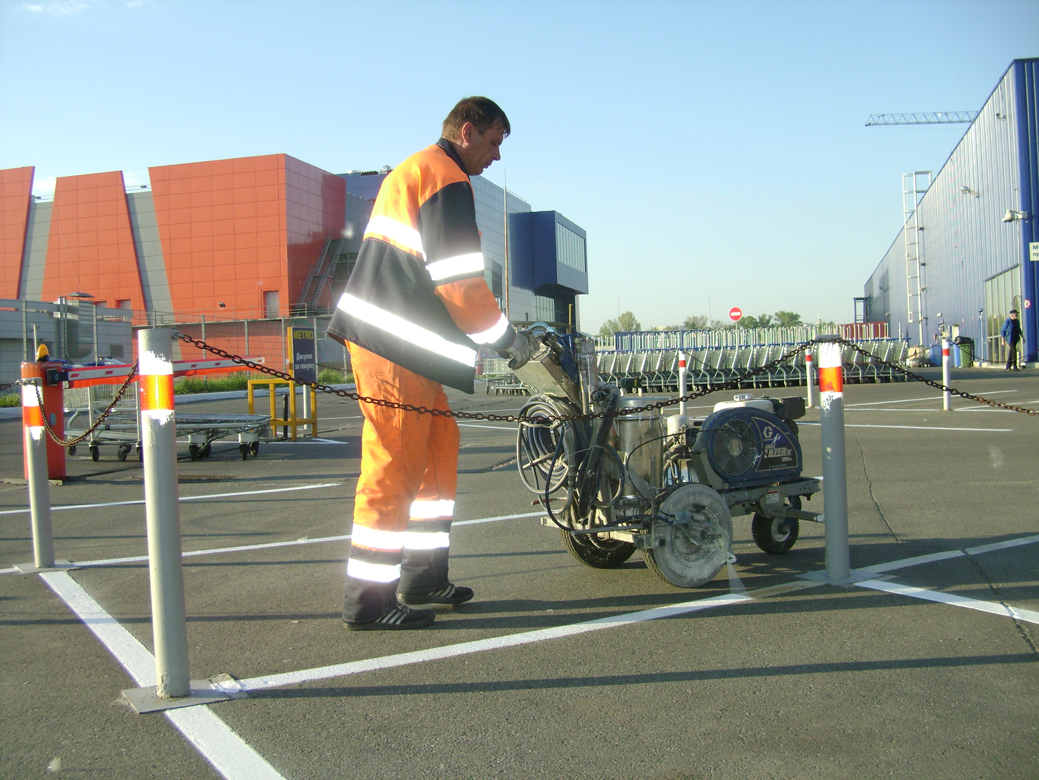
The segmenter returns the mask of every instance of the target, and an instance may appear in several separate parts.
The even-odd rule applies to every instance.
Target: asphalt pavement
[[[232,699],[150,715],[134,713],[120,691],[155,683],[142,469],[133,456],[121,463],[113,446],[96,462],[82,449],[68,460],[69,480],[50,488],[56,555],[79,568],[25,575],[13,567],[33,560],[28,499],[22,476],[20,419],[0,418],[0,692],[3,700],[0,777],[144,778],[636,778],[648,780],[795,778],[990,778],[1032,780],[1039,776],[1039,489],[1035,478],[1039,417],[955,396],[949,413],[935,388],[911,382],[845,386],[846,450],[852,584],[826,584],[824,527],[803,521],[799,543],[783,556],[766,555],[751,540],[749,517],[735,518],[734,562],[701,589],[681,590],[655,577],[637,555],[615,571],[587,568],[564,551],[558,532],[545,526],[515,471],[515,424],[463,420],[459,491],[452,540],[452,578],[475,589],[476,600],[455,609],[441,608],[433,628],[407,632],[346,632],[339,619],[362,421],[355,401],[321,396],[318,440],[261,443],[258,455],[242,461],[237,442],[215,442],[210,457],[194,462],[180,443],[178,473],[191,678],[216,679]],[[954,388],[1013,407],[1039,411],[1039,372],[955,371]],[[810,408],[800,427],[806,476],[822,475],[819,413]],[[516,413],[522,397],[451,394],[455,410]],[[190,413],[243,414],[246,401],[235,398],[190,404]],[[695,403],[698,416],[732,393],[715,393]],[[804,387],[756,392],[803,396]],[[822,511],[820,495],[806,507]]]

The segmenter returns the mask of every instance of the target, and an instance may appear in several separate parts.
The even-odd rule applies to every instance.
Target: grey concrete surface
[[[751,541],[749,518],[736,518],[735,563],[705,587],[684,592],[654,577],[637,556],[617,570],[594,570],[577,563],[536,517],[464,523],[536,512],[513,467],[514,425],[463,421],[460,484],[452,549],[453,579],[476,588],[474,603],[440,611],[434,627],[414,632],[346,633],[340,623],[344,564],[359,454],[360,417],[355,402],[320,397],[321,442],[264,443],[257,457],[242,461],[235,443],[214,444],[211,458],[191,462],[182,443],[178,466],[191,674],[196,680],[226,673],[245,681],[298,671],[302,680],[203,708],[232,734],[197,747],[164,714],[134,715],[119,695],[134,679],[40,575],[17,574],[10,567],[32,559],[27,492],[21,477],[20,421],[0,422],[0,691],[3,697],[0,778],[250,777],[248,771],[213,767],[244,744],[283,778],[643,778],[650,780],[793,778],[1039,778],[1039,587],[1036,452],[1039,418],[954,398],[954,412],[942,412],[940,393],[918,382],[845,387],[851,564],[856,573],[873,566],[878,587],[923,589],[896,593],[860,585],[830,586],[801,578],[825,568],[823,527],[803,522],[799,543],[785,556],[766,556]],[[82,588],[104,611],[89,622],[120,627],[150,652],[152,645],[144,509],[143,500],[140,464],[117,461],[112,447],[95,463],[83,452],[69,460],[70,481],[51,488],[56,555],[84,566],[61,576]],[[1039,374],[956,371],[956,388],[1027,409],[1039,409]],[[810,410],[800,429],[808,476],[821,474],[818,412]],[[457,410],[517,411],[521,397],[454,396]],[[705,608],[655,620],[625,621],[640,611],[692,602]],[[554,638],[532,633],[606,618],[618,625]],[[196,403],[190,412],[244,414],[244,399]],[[994,608],[998,615],[918,597],[947,595]],[[533,641],[489,650],[483,641],[521,635]],[[909,559],[944,553],[950,557],[908,565]],[[336,676],[307,671],[346,664]]]

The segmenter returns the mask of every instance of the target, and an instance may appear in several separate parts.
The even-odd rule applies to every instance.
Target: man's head
[[[508,118],[498,105],[486,97],[475,96],[461,100],[451,111],[443,123],[442,136],[452,142],[469,175],[479,175],[495,161],[500,159],[499,146],[511,130]]]
[[[1017,317],[1019,313],[1016,309],[1012,309],[1009,314],[1010,314],[1010,317],[1015,318]]]

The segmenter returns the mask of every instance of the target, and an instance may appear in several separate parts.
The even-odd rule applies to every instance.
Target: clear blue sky
[[[851,321],[855,297],[901,229],[901,174],[941,168],[967,125],[864,128],[870,112],[979,110],[1013,59],[1039,56],[1038,0],[901,0],[897,2],[593,1],[440,2],[264,0],[0,0],[0,168],[36,165],[37,194],[45,194],[54,177],[123,169],[129,183],[147,182],[147,166],[283,152],[332,172],[392,165],[437,138],[442,117],[460,96],[486,93],[508,112],[514,131],[486,177],[527,199],[535,210],[557,210],[588,230],[590,293],[581,303],[583,329],[595,332],[604,320],[630,309],[645,327],[670,325],[697,313],[723,320],[732,305],[752,314],[794,311],[807,320]]]

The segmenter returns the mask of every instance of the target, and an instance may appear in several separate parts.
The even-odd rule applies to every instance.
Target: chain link
[[[892,369],[915,381],[920,382],[943,392],[948,392],[953,395],[992,407],[1034,416],[1039,415],[1039,410],[1020,407],[993,400],[952,388],[914,373],[903,367],[875,357],[855,343],[840,339],[836,342],[843,344],[881,365]]]
[[[41,387],[37,384],[33,383],[46,430],[51,439],[63,447],[70,448],[87,439],[94,431],[98,429],[115,408],[118,403],[137,377],[139,361],[134,363],[129,372],[126,379],[113,398],[111,402],[90,427],[79,436],[69,439],[62,439],[51,426],[43,401]]]
[[[372,397],[314,382],[297,381],[291,374],[248,360],[185,334],[174,331],[175,337],[204,351],[209,352],[243,367],[328,394],[386,408],[431,415],[478,421],[531,423],[589,421],[605,417],[607,413],[563,415],[503,415],[430,408]],[[740,389],[745,382],[771,370],[803,353],[813,344],[834,343],[846,346],[868,358],[872,362],[941,391],[992,407],[1037,416],[1039,410],[1020,407],[989,399],[952,388],[914,373],[897,364],[878,358],[858,345],[842,338],[817,339],[800,344],[774,360],[755,369],[743,373],[724,383],[695,391],[686,395],[616,412],[614,416],[638,414],[688,402],[717,391]],[[101,414],[91,427],[79,436],[66,440],[60,438],[51,427],[43,405],[40,387],[34,384],[48,434],[62,446],[71,447],[83,441],[100,426],[114,409],[136,377],[138,362],[133,367],[111,403]],[[26,383],[22,380],[0,386],[0,391]]]

